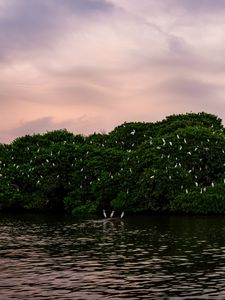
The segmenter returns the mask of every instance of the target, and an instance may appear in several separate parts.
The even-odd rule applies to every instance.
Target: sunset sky
[[[1,104],[0,117],[0,143],[10,142],[17,137],[27,134],[39,133],[64,128],[75,133],[90,134],[94,132],[107,132],[123,122],[136,121],[154,122],[174,113],[199,112],[203,111],[215,114],[225,120],[225,0],[0,0],[0,98]]]

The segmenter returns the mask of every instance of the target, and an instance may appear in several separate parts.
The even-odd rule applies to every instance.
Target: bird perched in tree
[[[124,210],[121,214],[120,218],[123,218],[124,216]]]
[[[103,210],[103,214],[104,218],[107,218],[107,214],[106,214],[105,210]]]

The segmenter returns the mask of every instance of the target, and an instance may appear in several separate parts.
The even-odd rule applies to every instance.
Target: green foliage
[[[71,133],[64,129],[52,131],[42,135],[38,134],[18,138],[10,145],[0,144],[0,209],[22,209],[40,211],[52,210],[65,211],[75,214],[98,212],[103,209],[120,211],[124,210],[132,212],[149,211],[172,211],[192,213],[225,213],[225,207],[223,198],[225,185],[225,137],[221,119],[213,115],[205,113],[173,115],[160,122],[152,123],[135,122],[122,124],[109,133],[95,134],[85,137]]]
[[[225,184],[218,184],[214,187],[208,187],[206,191],[202,191],[201,189],[194,190],[187,194],[186,193],[180,194],[174,199],[171,202],[170,206],[172,211],[188,213],[198,213],[202,214],[215,213],[225,213]]]
[[[92,202],[87,202],[86,204],[82,205],[80,205],[76,207],[72,210],[72,214],[74,215],[87,214],[91,214],[96,212],[97,208],[97,204]]]

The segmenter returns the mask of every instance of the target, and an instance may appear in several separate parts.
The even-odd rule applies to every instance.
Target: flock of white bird
[[[185,168],[191,160],[190,159],[194,154],[200,150],[205,152],[204,156],[210,155],[211,147],[209,138],[199,141],[199,144],[192,149],[189,147],[187,139],[177,134],[176,137],[179,142],[178,144],[175,140],[169,140],[165,137],[161,138],[162,143],[160,145],[157,140],[150,137],[149,142],[152,148],[161,152],[162,166],[163,164],[163,160],[167,159],[174,160],[174,169],[178,170],[183,167]],[[30,179],[34,177],[37,179],[36,184],[39,185],[45,178],[45,173],[41,174],[41,167],[48,167],[48,172],[55,171],[55,179],[59,179],[61,175],[56,173],[57,169],[61,162],[61,151],[57,149],[57,150],[54,154],[54,149],[49,153],[47,158],[41,160],[41,155],[46,155],[46,151],[45,147],[41,148],[38,143],[37,145],[36,155],[28,162],[29,167],[26,171],[23,166],[17,163],[14,163],[12,165],[16,172],[20,172],[21,168],[21,175],[26,176]],[[193,185],[200,188],[200,193],[205,192],[207,188],[202,186],[199,181],[195,163],[186,173],[193,175],[194,180]],[[130,165],[128,169],[121,167],[117,173],[108,172],[109,179],[113,180],[115,176],[119,176],[124,172],[132,174],[135,173]],[[83,176],[83,181],[92,185],[93,181],[93,177],[90,181],[88,174],[89,170],[85,170],[83,165],[80,170],[80,176]],[[70,163],[72,168],[76,166],[78,162],[82,165],[83,158],[74,157],[74,163]],[[202,166],[202,159],[200,157],[198,171],[203,171],[202,169],[208,170],[208,165]],[[181,153],[180,159],[174,156],[176,146],[178,150],[178,154]],[[156,171],[155,170],[150,177],[151,181],[156,179]],[[6,167],[6,164],[0,161],[0,171]],[[136,130],[133,129],[129,134],[135,138]],[[173,174],[168,174],[168,180],[173,180]],[[185,193],[189,193],[188,189],[181,185],[181,189],[185,189]],[[215,187],[215,182],[211,181],[211,187]],[[31,149],[27,146],[26,150],[29,154]],[[169,173],[167,166],[165,166],[165,173]],[[80,189],[84,189],[84,184],[80,184]],[[11,157],[13,163],[15,160],[15,155]],[[91,150],[91,149],[86,152],[87,158]],[[98,177],[94,180],[101,181],[101,177]],[[4,176],[4,172],[0,172],[0,177]],[[100,146],[105,147],[105,143],[101,143]],[[132,148],[135,146],[135,140],[132,144]],[[225,153],[223,149],[221,149],[221,154]],[[138,163],[140,163],[140,159],[137,155]],[[128,154],[127,161],[131,159]],[[215,145],[219,142],[215,139]],[[128,149],[129,153],[134,150]],[[65,146],[66,141],[62,142]],[[39,159],[40,163],[36,164]],[[154,147],[154,143],[158,144]],[[208,146],[204,144],[208,142]],[[169,146],[169,152],[167,147],[167,146]],[[127,195],[129,192],[127,189]]]

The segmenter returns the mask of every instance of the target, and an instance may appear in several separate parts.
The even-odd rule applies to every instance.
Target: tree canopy
[[[58,130],[41,134],[28,135],[18,138],[8,145],[0,143],[0,208],[4,210],[64,211],[75,214],[88,213],[95,213],[103,209],[133,212],[171,212],[194,213],[225,213],[225,134],[221,119],[214,115],[202,112],[177,115],[170,116],[160,122],[152,123],[133,122],[120,125],[108,134],[94,134],[87,137],[71,133],[66,130]]]

